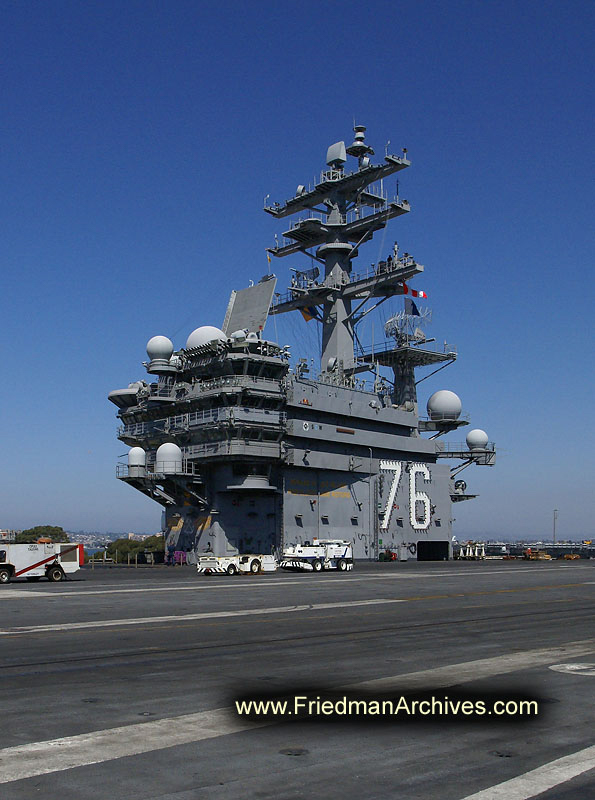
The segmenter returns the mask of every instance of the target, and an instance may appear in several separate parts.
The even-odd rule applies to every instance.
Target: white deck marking
[[[595,676],[595,663],[576,663],[572,664],[561,664],[551,665],[549,668],[554,671],[585,676]]]
[[[408,602],[404,599],[378,599],[312,604],[306,604],[280,607],[245,609],[222,611],[202,612],[193,614],[160,616],[128,619],[97,620],[81,622],[62,623],[34,626],[23,626],[0,629],[0,636],[62,631],[81,629],[150,624],[169,622],[182,622],[192,620],[214,619],[227,617],[261,615],[314,611],[337,608],[347,608],[360,606],[392,604]]]
[[[15,599],[28,599],[39,596],[45,598],[54,594],[52,592],[36,591],[15,589],[11,587],[8,589],[4,588],[0,590],[0,600]]]
[[[177,746],[260,727],[264,723],[255,723],[239,718],[229,708],[223,708],[143,723],[134,724],[67,737],[8,748],[0,751],[0,784],[134,755],[160,750],[167,747]]]
[[[20,745],[0,750],[0,784],[162,749],[275,724],[273,720],[262,723],[253,723],[237,717],[231,708],[221,708],[186,715],[124,726],[45,741]],[[570,658],[595,651],[595,639],[566,644],[559,647],[528,651],[384,678],[379,681],[368,681],[338,688],[346,691],[381,686],[395,688],[399,691],[433,686],[437,688],[466,682],[550,663],[552,659],[564,657]],[[493,800],[500,797],[510,800],[520,800],[531,795],[501,795],[479,794],[472,800]],[[567,767],[568,779],[591,767],[576,771],[577,766]],[[582,757],[576,763],[582,765],[587,762]],[[565,766],[555,773],[563,774]]]
[[[450,665],[402,675],[376,679],[358,683],[343,688],[351,690],[358,689],[374,690],[379,692],[392,690],[405,691],[431,688],[443,688],[455,684],[483,679],[498,674],[503,674],[550,664],[558,659],[571,658],[577,655],[586,655],[595,652],[595,639],[589,639],[563,646],[526,651],[467,662],[456,665]]]
[[[463,798],[463,800],[527,800],[570,780],[590,770],[595,768],[595,745],[548,763],[517,777],[496,785]]]

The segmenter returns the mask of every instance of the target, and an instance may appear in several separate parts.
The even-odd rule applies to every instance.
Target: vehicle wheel
[[[9,569],[5,568],[1,568],[0,571],[0,584],[6,584],[10,582],[11,577],[11,573]]]
[[[46,574],[47,578],[50,582],[58,582],[63,580],[64,574],[62,570],[59,566],[53,566],[48,569]]]
[[[341,558],[337,560],[337,570],[342,571],[346,571],[347,569],[347,562],[342,558]]]
[[[314,559],[312,562],[312,566],[313,572],[320,572],[322,569],[322,562],[318,559]]]
[[[250,572],[253,574],[260,572],[261,566],[260,562],[256,559],[251,562],[250,567]]]
[[[226,570],[227,575],[231,576],[237,574],[238,571],[236,566],[233,564],[229,564]]]
[[[26,579],[27,581],[32,582],[36,582],[40,580],[40,576],[27,576]]]

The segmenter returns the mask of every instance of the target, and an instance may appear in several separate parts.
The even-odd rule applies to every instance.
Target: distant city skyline
[[[478,499],[452,507],[457,538],[551,538],[553,509],[558,509],[557,538],[589,539],[593,530],[593,436],[584,418],[594,387],[592,364],[593,239],[592,232],[593,6],[580,2],[421,2],[398,8],[387,0],[373,0],[365,5],[301,2],[297,27],[292,6],[263,1],[258,15],[240,13],[235,1],[206,7],[184,0],[166,6],[108,0],[98,6],[70,3],[5,4],[1,36],[5,64],[2,166],[4,177],[1,310],[5,340],[2,418],[1,528],[27,528],[46,523],[72,529],[159,531],[161,507],[115,479],[115,465],[128,449],[116,439],[117,418],[107,392],[144,377],[145,344],[155,334],[169,335],[178,349],[199,324],[222,324],[229,294],[268,272],[265,250],[285,228],[262,212],[264,196],[284,202],[323,165],[328,144],[351,137],[354,119],[365,126],[377,159],[406,147],[412,166],[399,175],[399,191],[413,209],[360,251],[361,269],[389,253],[395,240],[426,267],[415,286],[426,291],[433,318],[429,334],[459,347],[455,365],[418,385],[420,413],[434,390],[451,389],[462,398],[463,412],[497,444],[495,468],[469,468],[461,474]],[[319,345],[315,326],[298,317],[269,320],[265,335],[315,357]],[[273,263],[281,291],[290,281],[289,267],[309,266],[306,258]],[[370,43],[364,54],[348,52],[354,33]],[[360,332],[367,341],[378,341],[383,332],[366,323]]]

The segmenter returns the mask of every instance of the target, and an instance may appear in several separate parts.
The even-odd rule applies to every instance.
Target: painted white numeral
[[[384,530],[388,529],[392,512],[393,506],[396,496],[402,472],[402,462],[390,461],[381,460],[379,469],[393,472],[393,480],[390,489],[380,528]]]
[[[410,468],[409,479],[410,521],[411,525],[414,530],[424,530],[430,525],[430,497],[425,493],[416,489],[416,476],[419,474],[423,476],[424,480],[429,482],[431,479],[428,467],[424,464],[412,464]],[[418,521],[416,511],[417,503],[423,503],[423,517]]]
[[[426,482],[431,482],[430,472],[426,464],[412,463],[409,469],[409,499],[411,527],[415,530],[424,530],[429,527],[431,520],[431,502],[427,493],[417,489],[417,474],[421,475]],[[403,462],[381,460],[380,465],[380,470],[393,472],[393,478],[380,525],[381,530],[386,531],[389,526],[402,473]],[[423,511],[418,520],[417,510],[417,503],[422,504]]]

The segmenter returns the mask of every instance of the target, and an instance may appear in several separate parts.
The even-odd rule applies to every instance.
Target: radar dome
[[[158,448],[156,452],[155,471],[159,473],[169,474],[182,473],[182,452],[178,445],[171,443],[164,443]]]
[[[199,347],[213,340],[221,340],[225,341],[227,337],[225,335],[222,330],[213,326],[201,326],[193,331],[188,337],[186,344],[186,348],[187,350]]]
[[[128,453],[128,477],[145,477],[146,473],[146,453],[142,447],[132,447]]]
[[[470,450],[481,449],[485,449],[488,442],[488,436],[486,432],[480,429],[474,429],[469,431],[466,437],[467,446],[468,446]]]
[[[169,338],[164,336],[159,335],[151,338],[148,342],[146,348],[147,354],[151,361],[158,359],[169,360],[173,352],[174,347],[173,344]]]
[[[128,462],[129,466],[145,466],[146,462],[146,453],[143,448],[139,447],[134,447],[129,450],[128,455]]]
[[[427,411],[431,420],[439,421],[440,420],[457,420],[461,412],[462,407],[460,398],[454,392],[447,390],[440,390],[431,395],[427,402]]]

